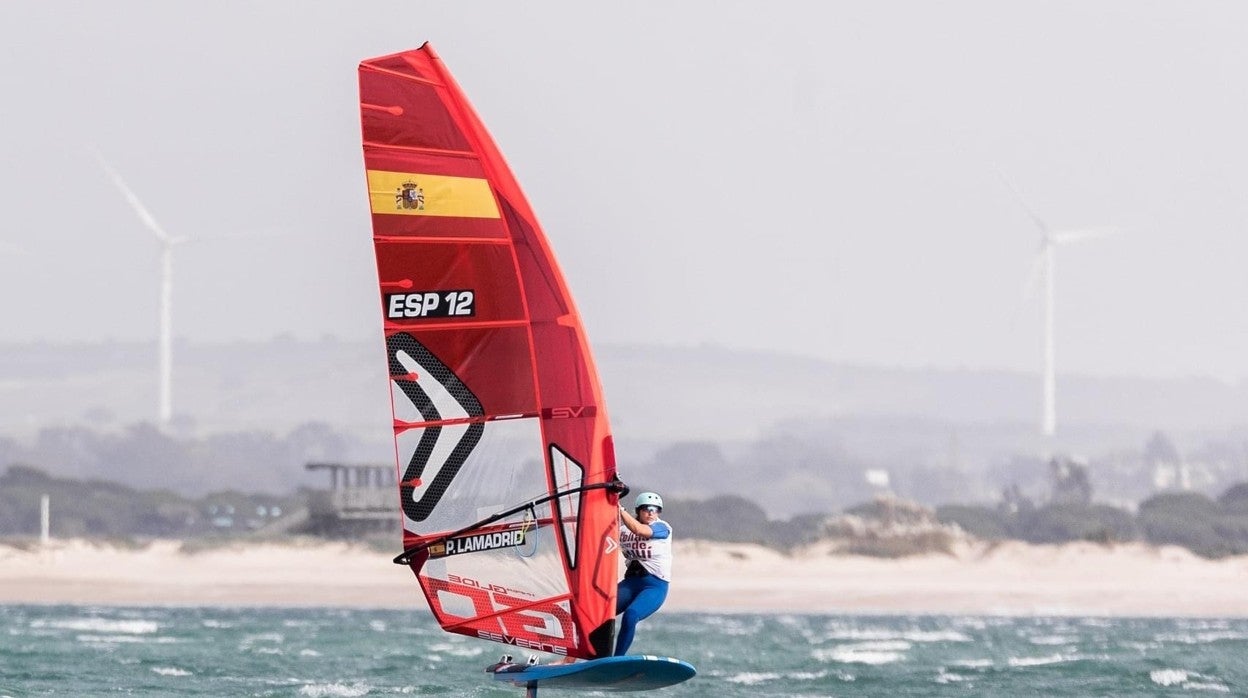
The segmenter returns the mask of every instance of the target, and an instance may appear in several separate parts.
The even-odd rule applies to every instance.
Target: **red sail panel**
[[[611,654],[618,554],[614,455],[602,393],[580,318],[541,227],[493,140],[429,44],[419,49],[361,62],[359,73],[363,144],[391,386],[405,553],[435,616],[447,631],[585,659]]]

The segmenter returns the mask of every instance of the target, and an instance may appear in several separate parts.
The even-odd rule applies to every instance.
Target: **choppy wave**
[[[458,643],[435,643],[429,646],[430,651],[436,653],[456,657],[478,657],[485,653],[485,647],[480,644]],[[504,647],[499,647],[500,654],[504,653]]]
[[[1007,664],[1011,667],[1028,667],[1039,666],[1076,661],[1081,658],[1076,655],[1065,655],[1061,653],[1038,657],[1016,657],[1012,656],[1007,658]]]
[[[171,644],[179,642],[176,638],[168,637],[152,637],[129,635],[102,635],[80,634],[75,636],[75,640],[80,643],[109,644]]]
[[[821,648],[813,651],[811,656],[821,661],[875,665],[888,664],[902,660],[912,645],[908,642],[899,640],[890,640],[844,644],[829,648]]]
[[[952,629],[932,630],[842,627],[830,629],[821,634],[817,639],[821,641],[834,640],[852,640],[875,641],[900,640],[915,643],[957,642],[971,642],[971,637],[961,631]]]
[[[944,684],[961,682],[969,680],[970,677],[964,676],[960,674],[950,672],[942,667],[938,672],[934,680],[938,683]]]
[[[817,681],[831,675],[835,675],[839,680],[848,682],[855,681],[854,676],[838,672],[831,674],[826,671],[798,671],[794,672],[743,672],[727,675],[725,680],[734,684],[754,686],[780,680],[787,686],[794,682],[807,681]]]
[[[678,656],[699,669],[696,679],[670,692],[691,698],[783,698],[842,694],[849,687],[908,698],[955,694],[969,698],[1037,693],[1039,685],[1053,695],[1089,695],[1108,685],[1144,697],[1239,694],[1248,682],[1248,620],[1096,619],[1058,618],[710,615],[659,612],[640,629],[634,646],[639,653]],[[482,673],[483,657],[525,651],[443,632],[425,612],[357,611],[347,615],[332,609],[131,609],[0,606],[0,650],[6,676],[21,676],[22,691],[0,682],[0,698],[7,694],[98,695],[156,685],[169,692],[203,695],[375,696],[396,694],[502,696],[516,693]]]
[[[30,628],[46,628],[70,630],[85,632],[142,634],[156,633],[159,629],[159,623],[149,620],[109,619],[104,618],[79,618],[73,619],[36,620],[30,623]]]
[[[1209,631],[1190,633],[1165,633],[1154,636],[1158,642],[1177,642],[1187,644],[1204,644],[1214,642],[1248,640],[1248,633],[1228,630],[1214,630]]]
[[[306,684],[299,689],[299,695],[309,696],[320,698],[329,696],[340,697],[355,697],[367,695],[372,689],[368,684],[360,683],[348,685],[340,683],[316,683],[314,684]]]
[[[1200,691],[1207,691],[1219,693],[1229,693],[1230,689],[1226,684],[1215,678],[1181,669],[1163,669],[1150,672],[1149,677],[1154,684],[1166,687],[1177,687],[1185,690]]]
[[[782,674],[766,672],[741,672],[728,677],[727,681],[738,684],[749,685],[757,685],[782,678]]]
[[[158,675],[167,676],[192,676],[194,672],[174,667],[154,667],[150,670]]]
[[[749,636],[758,633],[762,627],[762,622],[760,618],[745,616],[723,615],[708,617],[705,622],[716,629],[717,634],[729,636]]]
[[[990,668],[996,665],[992,659],[969,659],[957,660],[950,662],[950,665],[965,668],[977,669],[982,668]]]
[[[1077,636],[1065,635],[1041,635],[1028,638],[1029,643],[1037,645],[1068,645],[1078,643],[1079,639]]]

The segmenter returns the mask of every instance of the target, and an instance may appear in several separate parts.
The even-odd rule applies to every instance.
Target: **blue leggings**
[[[657,611],[665,601],[669,586],[668,582],[653,576],[626,578],[618,584],[616,614],[623,614],[615,650],[615,656],[625,655],[633,640],[637,623]]]

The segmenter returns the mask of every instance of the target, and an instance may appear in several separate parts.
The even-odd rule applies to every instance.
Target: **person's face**
[[[652,522],[658,519],[661,512],[660,508],[653,506],[642,506],[637,509],[637,518],[641,523],[649,525]]]

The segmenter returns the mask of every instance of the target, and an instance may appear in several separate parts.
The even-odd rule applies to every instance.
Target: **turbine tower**
[[[1003,182],[1042,234],[1039,247],[1034,258],[1027,288],[1030,296],[1041,278],[1044,284],[1043,317],[1043,398],[1041,420],[1041,435],[1047,438],[1054,436],[1056,425],[1055,334],[1054,327],[1056,250],[1059,246],[1088,239],[1118,233],[1117,229],[1110,227],[1096,227],[1053,231],[1032,209],[1004,175],[997,171]]]
[[[158,358],[159,391],[158,420],[163,427],[169,424],[172,412],[172,298],[173,248],[188,239],[184,237],[174,237],[167,234],[121,177],[104,159],[100,153],[95,154],[107,174],[123,195],[144,225],[154,234],[161,245],[161,261]]]

